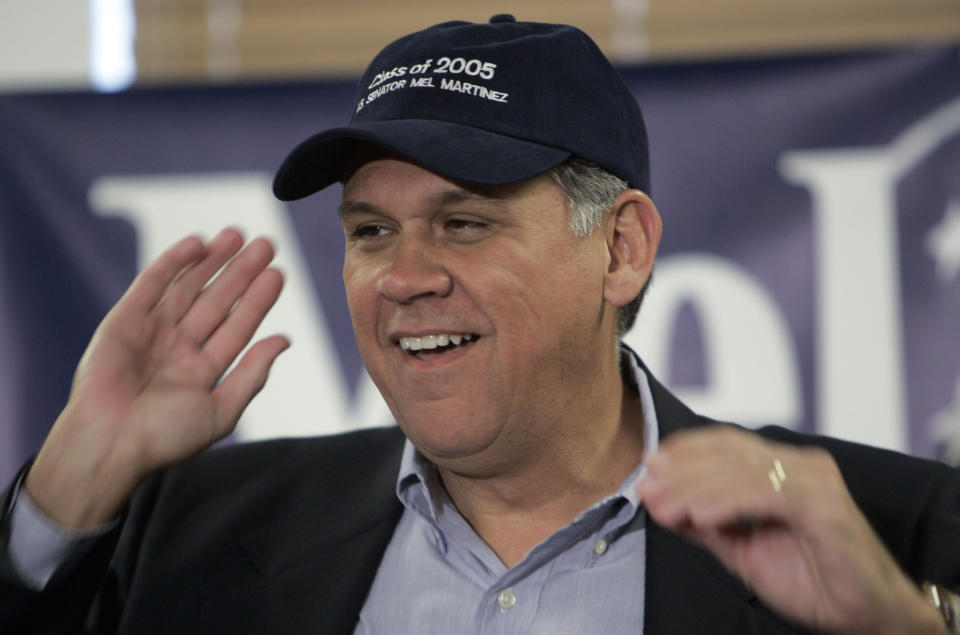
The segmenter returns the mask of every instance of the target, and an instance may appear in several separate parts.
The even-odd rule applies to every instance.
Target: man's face
[[[549,178],[541,177],[518,185],[493,189],[467,189],[408,162],[390,157],[373,157],[354,170],[344,186],[341,216],[346,236],[344,280],[357,341],[364,363],[405,433],[427,457],[440,464],[478,472],[549,445],[551,435],[563,430],[558,421],[576,411],[589,399],[601,350],[612,347],[612,307],[603,303],[603,282],[609,259],[601,230],[582,240],[570,231],[564,194]]]

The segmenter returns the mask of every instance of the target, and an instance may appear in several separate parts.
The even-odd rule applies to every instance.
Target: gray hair
[[[569,224],[575,235],[582,238],[588,236],[598,227],[617,196],[630,188],[625,181],[590,162],[576,157],[573,157],[546,173],[564,192],[568,200]],[[643,298],[650,283],[649,277],[636,297],[627,304],[618,309],[617,320],[617,334],[619,339],[633,326]]]

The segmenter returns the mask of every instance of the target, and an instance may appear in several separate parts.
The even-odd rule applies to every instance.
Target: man
[[[753,434],[695,416],[667,392],[617,339],[631,325],[652,271],[662,225],[651,198],[645,133],[637,104],[590,39],[572,27],[517,22],[497,15],[487,24],[445,23],[400,39],[380,53],[363,77],[352,124],[313,136],[295,149],[276,175],[275,192],[283,199],[302,198],[338,180],[345,182],[339,216],[346,236],[344,283],[362,359],[403,430],[385,429],[323,439],[274,441],[195,454],[229,433],[288,341],[279,335],[257,342],[221,380],[281,291],[270,244],[226,230],[207,244],[191,237],[175,245],[142,273],[100,326],[78,369],[70,399],[34,462],[6,496],[2,577],[4,627],[135,632],[791,632],[805,627],[836,632],[943,632],[952,618],[930,604],[917,583],[960,584],[955,538],[960,527],[960,479],[946,466],[776,429]]]

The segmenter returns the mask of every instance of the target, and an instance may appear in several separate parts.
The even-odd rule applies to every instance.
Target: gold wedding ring
[[[775,458],[773,461],[773,467],[769,470],[768,475],[774,490],[778,493],[782,491],[784,483],[786,480],[786,475],[784,469],[780,460]]]

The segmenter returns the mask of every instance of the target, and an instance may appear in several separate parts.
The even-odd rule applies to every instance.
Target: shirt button
[[[516,603],[516,597],[511,588],[507,588],[500,591],[498,595],[498,603],[502,611],[506,611],[513,607]]]
[[[595,543],[593,550],[596,555],[603,555],[607,549],[608,543],[602,538]]]

